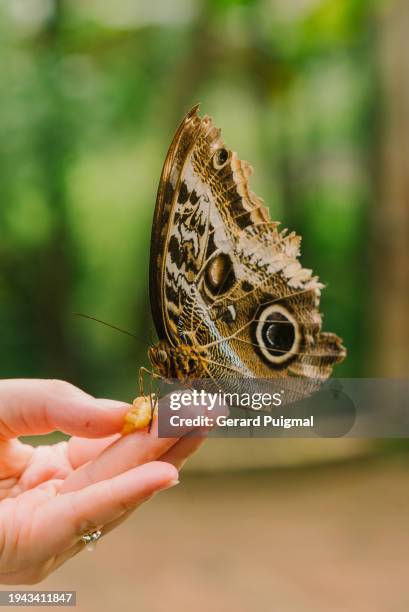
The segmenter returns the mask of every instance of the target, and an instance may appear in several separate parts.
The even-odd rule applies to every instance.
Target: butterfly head
[[[161,376],[165,378],[169,377],[169,372],[170,368],[169,357],[167,348],[163,343],[159,343],[159,344],[149,347],[148,352],[148,357],[155,371]]]
[[[180,343],[174,347],[167,342],[163,340],[148,349],[148,356],[154,369],[162,378],[183,381],[193,378],[205,377],[203,359],[205,352],[184,343]]]

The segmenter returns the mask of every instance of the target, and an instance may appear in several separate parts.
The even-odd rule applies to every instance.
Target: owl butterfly
[[[149,349],[149,357],[156,373],[162,377],[182,381],[200,378],[218,382],[239,377],[267,379],[274,377],[296,376],[321,379],[330,376],[334,364],[341,362],[347,353],[339,337],[332,333],[321,332],[322,317],[318,310],[322,285],[309,269],[303,268],[299,262],[300,236],[278,229],[279,223],[271,220],[264,204],[249,188],[248,179],[252,172],[251,166],[226,147],[210,117],[199,117],[197,105],[184,118],[173,139],[164,164],[159,186],[152,231],[150,273],[150,295],[152,312],[159,339],[159,343]]]

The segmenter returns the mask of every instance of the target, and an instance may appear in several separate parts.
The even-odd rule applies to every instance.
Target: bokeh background
[[[342,336],[350,354],[335,374],[347,377],[404,377],[408,375],[409,93],[409,4],[402,0],[89,0],[2,0],[0,10],[0,376],[62,377],[96,395],[131,400],[137,392],[137,369],[147,364],[146,349],[155,338],[149,310],[148,279],[150,227],[162,163],[174,131],[184,114],[196,103],[222,127],[226,144],[255,166],[252,188],[269,203],[272,217],[303,236],[303,264],[316,270],[327,285],[322,300],[325,328]],[[407,444],[361,440],[212,440],[191,462],[184,490],[168,494],[100,545],[98,555],[80,557],[52,577],[45,586],[77,589],[81,610],[99,610],[104,603],[140,610],[274,609],[283,612],[343,610],[408,610],[409,588],[401,580],[407,559]],[[83,312],[130,331],[137,340],[75,315]]]

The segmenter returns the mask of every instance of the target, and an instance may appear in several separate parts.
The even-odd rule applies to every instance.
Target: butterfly
[[[152,230],[150,264],[150,303],[159,342],[148,350],[148,355],[157,376],[177,380],[210,379],[217,382],[241,377],[266,379],[293,376],[324,379],[331,374],[333,366],[345,359],[346,351],[338,335],[321,331],[322,317],[319,311],[320,295],[323,286],[310,269],[303,268],[299,260],[301,238],[294,233],[279,229],[279,223],[272,220],[263,201],[250,190],[249,183],[252,167],[227,148],[209,116],[199,117],[197,105],[186,115],[175,134],[165,160],[159,184]]]

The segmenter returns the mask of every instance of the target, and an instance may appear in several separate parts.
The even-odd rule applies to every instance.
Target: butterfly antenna
[[[74,316],[79,317],[80,317],[94,321],[104,325],[122,333],[132,337],[138,341],[138,342],[142,343],[147,346],[149,346],[149,344],[136,336],[132,333],[128,331],[118,327],[114,325],[99,319],[98,318],[81,313],[74,313]]]

